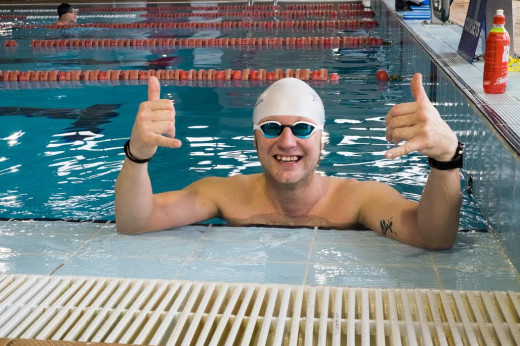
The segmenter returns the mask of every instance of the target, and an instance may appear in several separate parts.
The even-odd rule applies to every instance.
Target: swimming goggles
[[[258,125],[254,125],[252,129],[260,130],[266,138],[274,138],[279,136],[286,127],[291,129],[292,133],[297,137],[302,139],[306,139],[310,137],[315,130],[323,130],[323,125],[317,125],[304,121],[298,121],[291,125],[283,125],[276,121],[268,121]]]

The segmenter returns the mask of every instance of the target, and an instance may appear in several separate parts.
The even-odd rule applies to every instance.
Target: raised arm
[[[456,237],[459,223],[461,200],[460,175],[458,168],[443,170],[431,168],[426,185],[421,196],[419,203],[408,201],[393,189],[376,183],[371,185],[361,216],[363,222],[369,227],[386,235],[417,246],[434,249],[450,248]],[[411,89],[415,102],[400,104],[393,107],[386,116],[386,139],[397,144],[404,143],[387,151],[385,155],[388,158],[396,158],[415,151],[441,162],[451,162],[457,154],[458,142],[456,135],[444,121],[429,100],[423,88],[421,74],[415,74],[411,82]]]
[[[138,233],[185,225],[202,220],[216,212],[214,207],[207,203],[203,204],[208,208],[203,208],[197,188],[202,184],[196,183],[180,191],[175,191],[154,195],[148,173],[148,163],[136,163],[126,157],[115,185],[115,206],[116,228],[119,232],[128,233]],[[150,77],[148,84],[148,101],[141,103],[134,123],[127,151],[134,159],[141,160],[151,158],[155,153],[158,146],[177,148],[181,146],[181,142],[175,138],[175,110],[172,100],[160,99],[160,84],[156,77]]]

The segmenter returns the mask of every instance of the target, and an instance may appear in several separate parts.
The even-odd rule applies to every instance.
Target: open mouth
[[[282,162],[295,162],[299,161],[302,157],[303,156],[299,156],[293,155],[291,156],[275,155],[275,159]]]

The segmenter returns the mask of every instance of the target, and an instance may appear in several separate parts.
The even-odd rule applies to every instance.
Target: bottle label
[[[497,26],[493,27],[490,31],[490,33],[494,33],[503,34],[507,32],[505,28],[503,27],[495,27]]]
[[[503,85],[501,84],[505,85],[507,82],[507,75],[505,76],[500,77],[495,81],[495,85]]]
[[[503,54],[502,57],[502,62],[507,62],[505,63],[509,62],[509,49],[510,49],[509,45],[506,45],[504,48]]]

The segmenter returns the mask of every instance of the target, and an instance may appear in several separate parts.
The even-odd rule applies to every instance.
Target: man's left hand
[[[422,82],[422,75],[418,73],[413,76],[411,83],[411,91],[414,98],[415,102],[406,103],[395,105],[388,113],[386,117],[386,139],[392,142],[398,146],[389,150],[385,153],[385,157],[393,159],[417,151],[424,155],[440,161],[451,161],[457,149],[458,141],[457,136],[441,117],[437,109],[433,106],[425,92]],[[400,146],[398,144],[404,141]]]

